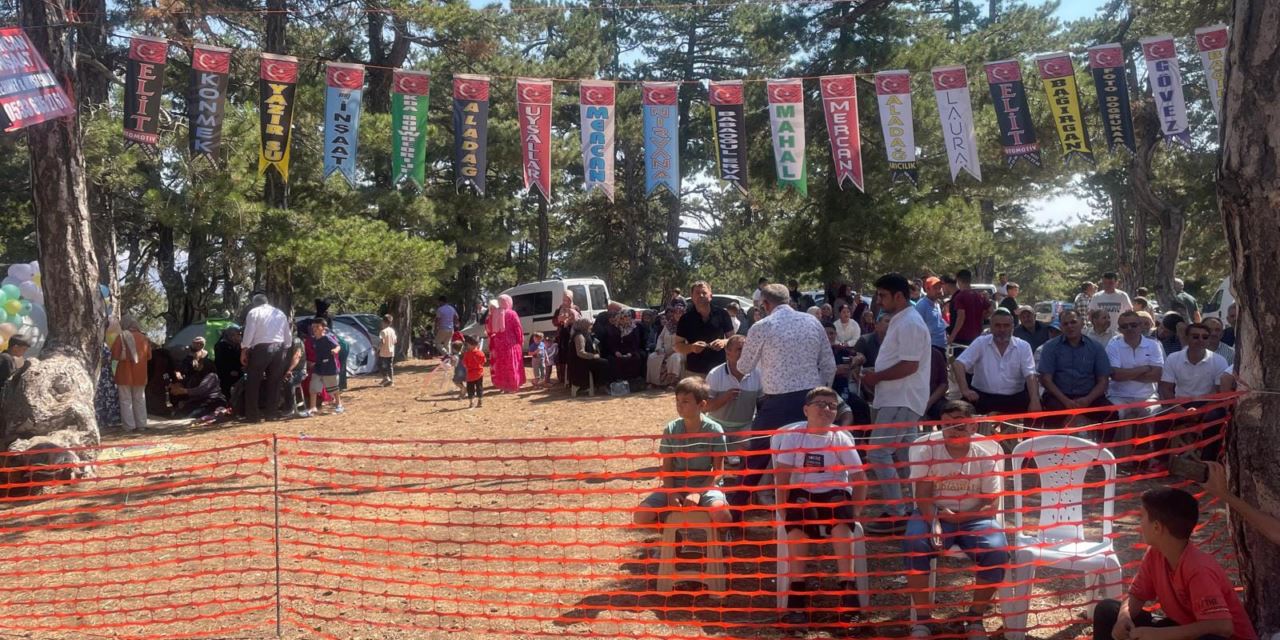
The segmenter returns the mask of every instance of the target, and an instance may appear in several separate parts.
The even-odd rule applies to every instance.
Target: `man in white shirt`
[[[902,479],[894,465],[895,458],[906,458],[906,449],[903,445],[912,442],[919,433],[918,423],[925,412],[930,392],[930,370],[933,353],[929,330],[909,299],[909,282],[903,275],[894,273],[880,277],[875,284],[881,310],[891,317],[884,341],[877,356],[875,369],[862,374],[862,384],[874,389],[875,424],[879,425],[870,432],[868,459],[879,481],[880,497],[885,502],[884,511],[867,526],[868,531],[880,533],[897,533],[905,528],[906,507],[902,499]]]
[[[741,335],[734,335],[729,338],[725,348],[726,362],[713,368],[708,374],[706,381],[710,389],[710,397],[705,412],[723,428],[731,449],[735,450],[738,443],[737,433],[750,427],[761,390],[759,377],[754,371],[744,372],[737,369],[746,337]]]
[[[760,302],[767,316],[750,326],[738,365],[739,371],[753,371],[759,376],[762,394],[751,426],[752,431],[770,431],[804,419],[805,396],[815,387],[830,386],[834,378],[836,367],[833,353],[821,323],[811,315],[797,311],[789,306],[790,296],[787,287],[776,283],[764,285]],[[754,473],[743,476],[743,489],[728,494],[730,505],[741,506],[747,504],[760,481],[761,474]],[[762,471],[769,465],[769,454],[748,455],[747,468],[753,471]],[[769,445],[767,437],[752,437],[748,449],[753,452],[766,451]]]
[[[263,418],[261,401],[265,400],[267,419],[274,420],[279,418],[281,388],[287,366],[285,357],[287,348],[292,342],[292,333],[289,320],[285,313],[269,304],[265,294],[255,294],[252,299],[252,307],[246,317],[241,347],[241,364],[245,367],[244,390],[245,414],[247,422],[260,422]],[[264,383],[266,387],[264,399],[263,389]]]
[[[1156,385],[1161,379],[1164,363],[1163,351],[1158,342],[1144,335],[1142,319],[1136,311],[1121,312],[1119,321],[1120,337],[1106,344],[1106,351],[1111,367],[1110,381],[1107,396],[1112,405],[1126,405],[1151,401],[1156,398]],[[1127,443],[1131,442],[1136,430],[1134,425],[1107,428],[1101,435],[1102,442],[1114,443],[1111,448],[1118,458],[1127,458],[1134,452],[1135,448]],[[1158,408],[1156,404],[1122,409],[1117,412],[1119,420],[1134,420],[1153,415]],[[1137,425],[1141,437],[1150,436],[1150,424]]]
[[[938,552],[953,545],[959,545],[978,565],[966,630],[969,639],[987,638],[982,620],[988,611],[997,587],[1005,578],[1005,567],[1010,561],[1007,539],[997,518],[1002,482],[1002,449],[994,441],[976,434],[977,422],[947,424],[942,431],[931,433],[915,441],[909,452],[910,477],[913,481],[917,511],[910,518],[903,544],[908,572],[908,588],[917,614],[910,636],[927,638],[938,632],[931,617],[933,606],[929,575],[933,569],[931,561]],[[951,401],[942,409],[943,420],[960,420],[972,418],[975,409],[965,401]]]
[[[1186,332],[1188,346],[1166,358],[1159,387],[1160,399],[1186,398],[1197,399],[1222,391],[1223,373],[1232,366],[1221,356],[1207,350],[1210,332],[1209,328],[1200,322],[1187,325]],[[1184,429],[1188,423],[1200,422],[1211,423],[1222,418],[1225,414],[1222,408],[1204,413],[1189,415],[1170,428]],[[1201,451],[1201,458],[1208,460],[1216,459],[1221,443],[1216,440]],[[1214,437],[1220,432],[1221,425],[1212,425],[1199,434],[1202,439]],[[1191,401],[1182,406],[1190,410],[1197,410],[1206,403]]]
[[[383,316],[379,336],[378,365],[384,374],[382,386],[392,386],[394,382],[394,359],[397,342],[397,335],[392,325],[394,320],[392,315],[387,314]]]
[[[1093,294],[1089,301],[1089,309],[1076,308],[1077,313],[1084,314],[1090,313],[1095,309],[1105,310],[1109,315],[1111,327],[1117,325],[1120,312],[1134,309],[1127,293],[1117,289],[1118,277],[1113,271],[1103,274],[1102,283],[1102,290]]]
[[[961,395],[966,400],[974,404],[980,414],[1012,414],[1041,411],[1040,395],[1033,351],[1026,341],[1013,336],[1014,324],[1013,316],[1006,308],[998,308],[991,318],[990,333],[979,337],[956,359],[952,366]],[[972,374],[972,386],[965,378]]]
[[[1097,342],[1105,348],[1112,339],[1119,335],[1117,330],[1113,327],[1118,324],[1118,315],[1114,322],[1109,313],[1102,309],[1095,308],[1090,311],[1088,317],[1090,324],[1089,329],[1085,331],[1085,337],[1093,340]]]
[[[450,353],[452,346],[452,336],[457,326],[458,314],[455,308],[448,303],[446,296],[442,295],[437,298],[438,305],[435,316],[435,344],[440,353],[445,354]]]

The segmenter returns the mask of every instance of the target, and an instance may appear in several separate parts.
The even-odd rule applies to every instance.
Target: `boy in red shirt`
[[[1198,504],[1195,497],[1180,489],[1160,488],[1146,491],[1141,498],[1141,529],[1145,543],[1150,545],[1134,578],[1126,601],[1104,600],[1097,605],[1094,615],[1094,640],[1257,640],[1257,636],[1224,570],[1214,558],[1189,541],[1198,519]],[[1152,600],[1159,603],[1164,617],[1156,618],[1141,607]]]
[[[469,408],[473,407],[478,408],[482,405],[482,391],[484,372],[485,357],[478,344],[478,340],[473,336],[467,336],[463,339],[465,343],[462,363],[466,371],[466,390],[469,403]]]

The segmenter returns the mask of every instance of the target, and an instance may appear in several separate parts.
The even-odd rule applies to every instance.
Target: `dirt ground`
[[[353,378],[344,399],[346,414],[253,425],[230,423],[206,428],[161,421],[142,434],[107,431],[95,479],[64,483],[46,497],[5,499],[0,522],[0,638],[183,637],[276,637],[301,638],[694,638],[781,637],[775,606],[776,549],[769,511],[750,512],[743,539],[727,545],[729,582],[723,595],[684,582],[668,593],[656,590],[658,534],[630,525],[634,505],[654,486],[656,437],[676,412],[668,391],[571,399],[563,388],[487,395],[482,409],[470,409],[425,361],[398,366],[396,386],[381,388],[376,377]],[[872,585],[865,627],[852,629],[820,614],[809,637],[901,637],[908,603],[898,540],[872,538],[867,545]],[[1089,629],[1079,618],[1085,601],[1083,575],[1045,568],[1038,571],[1030,624],[1034,638],[1073,639]],[[1135,497],[1150,482],[1125,480],[1117,489],[1115,546],[1129,576],[1142,551],[1137,546]],[[965,559],[942,559],[939,572],[941,615],[958,615],[969,596],[972,564]],[[1226,560],[1231,552],[1221,509],[1202,517],[1204,545]],[[829,544],[809,570],[820,575],[835,571]],[[1086,492],[1086,513],[1101,513],[1099,488]],[[817,595],[814,607],[837,607],[835,595]],[[1086,529],[1094,539],[1103,535],[1095,519]],[[707,561],[691,557],[681,568],[694,568]],[[992,615],[986,626],[995,633],[1001,621]]]

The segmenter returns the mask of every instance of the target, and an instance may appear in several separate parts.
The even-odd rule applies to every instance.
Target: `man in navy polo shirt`
[[[1109,359],[1103,346],[1083,336],[1083,324],[1076,311],[1065,311],[1060,314],[1060,326],[1064,334],[1045,343],[1042,349],[1038,368],[1041,383],[1045,390],[1043,405],[1045,411],[1109,406],[1106,393],[1111,372]],[[1067,422],[1060,419],[1053,422],[1060,426]]]

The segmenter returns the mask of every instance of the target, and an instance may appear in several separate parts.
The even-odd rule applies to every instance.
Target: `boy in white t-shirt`
[[[380,341],[378,353],[378,366],[383,372],[382,386],[392,386],[394,375],[394,357],[397,340],[396,331],[392,328],[393,316],[389,314],[383,316],[381,323],[381,330],[379,336]]]
[[[830,387],[816,387],[807,394],[803,411],[808,420],[783,427],[771,439],[776,489],[786,498],[780,502],[787,535],[788,553],[793,571],[787,609],[783,621],[787,624],[803,625],[809,623],[805,564],[810,540],[830,537],[834,545],[840,580],[842,619],[856,618],[860,606],[853,573],[850,546],[857,505],[865,501],[868,489],[864,467],[850,433],[833,426],[840,400]]]
[[[933,635],[929,587],[932,558],[940,551],[954,544],[959,545],[978,565],[973,600],[968,613],[967,635],[970,640],[987,638],[982,622],[999,583],[1003,582],[1009,558],[1007,540],[997,519],[1002,467],[1002,448],[989,438],[975,435],[978,425],[975,421],[950,425],[916,440],[909,450],[910,476],[914,486],[917,509],[908,522],[903,545],[908,573],[908,586],[913,603],[912,637],[927,637]],[[974,417],[975,409],[967,401],[949,401],[942,410],[942,420],[960,420]]]

